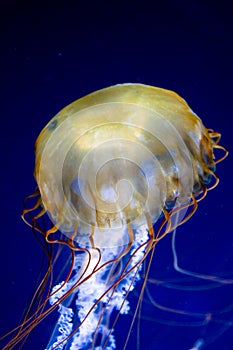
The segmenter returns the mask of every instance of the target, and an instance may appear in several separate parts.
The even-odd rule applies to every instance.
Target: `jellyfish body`
[[[128,221],[136,228],[146,223],[145,214],[149,214],[152,224],[156,221],[167,204],[178,200],[179,204],[188,201],[198,186],[208,178],[214,165],[213,156],[213,141],[201,121],[191,110],[184,100],[173,92],[149,86],[137,84],[125,84],[115,86],[98,91],[76,101],[58,113],[42,131],[36,143],[36,164],[35,175],[40,191],[43,203],[53,222],[61,232],[77,241],[82,233],[91,234],[94,226],[96,244],[103,246],[114,243],[109,240],[109,229],[123,230]],[[74,230],[78,233],[74,236]],[[113,240],[115,235],[111,235]]]
[[[44,302],[38,307],[36,318],[38,323],[49,313],[58,308],[59,316],[53,333],[46,350],[59,349],[115,349],[114,326],[120,314],[126,314],[130,307],[126,297],[140,278],[141,266],[148,256],[152,256],[157,242],[179,225],[186,221],[196,210],[197,202],[205,196],[211,177],[216,181],[209,187],[212,188],[218,183],[215,173],[214,148],[222,148],[217,144],[220,138],[219,134],[205,128],[201,121],[182,98],[174,92],[140,84],[122,84],[97,91],[72,103],[56,115],[42,131],[36,142],[36,156],[35,177],[39,188],[37,205],[24,211],[24,217],[42,204],[43,208],[40,213],[34,216],[32,226],[40,232],[48,243],[68,246],[72,253],[72,259],[67,277],[50,290]],[[46,212],[54,226],[46,230],[38,228],[37,221]],[[33,321],[29,318],[25,323],[25,329],[15,338],[15,342],[23,338],[31,329]],[[140,298],[146,283],[144,276]],[[51,306],[45,312],[44,309],[48,302]]]

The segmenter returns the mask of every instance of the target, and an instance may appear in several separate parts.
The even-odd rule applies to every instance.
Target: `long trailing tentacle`
[[[26,338],[34,327],[51,312],[58,306],[51,306],[44,311],[44,310],[49,299],[55,292],[51,294],[50,292],[52,287],[52,274],[53,270],[52,253],[37,239],[42,246],[45,253],[48,258],[49,265],[41,281],[34,294],[23,320],[20,325],[16,327],[12,330],[1,337],[3,339],[8,336],[17,331],[13,338],[4,346],[4,350],[9,350],[13,348],[17,344],[23,340],[22,345],[19,347],[21,348]],[[36,198],[36,202],[33,206],[29,208],[25,208],[22,213],[22,217],[25,223],[32,228],[33,232],[38,232],[44,237],[46,237],[46,231],[40,227],[37,223],[37,219],[43,216],[45,212],[43,208],[39,213],[35,214],[33,213],[41,206],[41,201],[40,194],[37,189],[33,194],[26,197],[25,202],[29,199]],[[63,287],[70,277],[73,269],[74,253],[71,249],[71,265],[65,281],[61,284],[60,289]],[[36,299],[40,295],[39,301],[37,301],[38,305],[35,311],[29,316],[31,310]],[[49,284],[47,287],[48,291],[47,295],[43,301],[41,300],[43,291],[46,287],[49,280]],[[30,221],[25,217],[29,216]],[[50,245],[51,248],[54,245]]]

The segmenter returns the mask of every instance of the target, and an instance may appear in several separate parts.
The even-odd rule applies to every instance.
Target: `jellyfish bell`
[[[130,307],[126,297],[140,279],[141,266],[146,257],[153,254],[157,242],[192,216],[197,207],[197,202],[205,196],[210,178],[215,180],[208,186],[212,188],[217,184],[218,180],[214,172],[216,162],[213,152],[215,148],[225,149],[218,145],[220,135],[204,127],[203,123],[190,108],[184,100],[174,92],[141,84],[122,84],[103,89],[90,94],[72,103],[57,114],[40,133],[35,146],[36,155],[35,178],[38,185],[38,199],[33,208],[25,210],[23,216],[25,220],[42,206],[42,210],[34,215],[31,226],[40,232],[48,243],[68,246],[73,254],[66,279],[55,285],[38,307],[35,314],[26,318],[10,344],[16,344],[26,336],[34,326],[44,319],[47,314],[58,308],[59,316],[46,349],[115,349],[114,327],[119,315],[128,313]],[[38,220],[46,213],[49,217],[53,226],[46,230],[39,227]],[[141,299],[146,282],[146,276],[142,284]],[[115,322],[110,318],[114,310]]]
[[[127,229],[128,221],[136,228],[146,223],[145,213],[154,224],[161,214],[166,203],[175,201],[184,202],[190,199],[195,184],[200,182],[199,177],[205,178],[213,164],[212,141],[200,120],[180,97],[174,93],[165,90],[138,84],[126,84],[115,86],[98,91],[76,101],[64,109],[53,118],[40,134],[36,143],[36,166],[35,175],[40,191],[43,203],[53,222],[61,232],[70,237],[76,230],[77,234],[72,238],[77,241],[82,233],[91,234],[94,228],[96,239],[106,242],[105,235],[109,236],[109,229]]]

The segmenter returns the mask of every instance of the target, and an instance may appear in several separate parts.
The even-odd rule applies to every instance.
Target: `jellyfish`
[[[158,244],[163,238],[189,219],[197,209],[198,203],[219,183],[215,172],[216,164],[228,156],[225,148],[219,145],[220,134],[204,127],[201,120],[178,94],[168,90],[140,84],[119,84],[92,93],[72,103],[60,111],[42,130],[35,144],[35,176],[37,187],[33,195],[26,198],[34,203],[24,209],[22,217],[39,237],[48,260],[48,266],[34,297],[22,322],[4,349],[10,349],[19,344],[23,344],[32,330],[53,312],[58,316],[45,350],[80,349],[110,350],[118,348],[114,330],[120,316],[129,313],[131,308],[128,298],[140,280],[141,285],[124,348],[125,350],[133,323],[140,309],[154,252]],[[224,155],[216,160],[213,152],[217,149],[224,151]],[[204,342],[200,339],[192,346],[200,348]],[[65,249],[65,259],[61,255]]]

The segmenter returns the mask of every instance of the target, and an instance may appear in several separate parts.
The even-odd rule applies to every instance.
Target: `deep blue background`
[[[42,254],[30,230],[21,220],[22,201],[25,196],[33,192],[35,185],[33,177],[34,157],[34,142],[40,131],[53,115],[70,102],[90,92],[113,84],[127,82],[140,82],[174,90],[186,99],[195,112],[203,119],[205,125],[222,133],[222,143],[231,151],[233,140],[232,106],[233,96],[233,43],[232,12],[228,1],[165,1],[150,1],[117,1],[60,1],[43,6],[40,2],[29,5],[17,1],[9,2],[8,8],[1,7],[1,125],[1,187],[1,258],[0,333],[10,329],[18,323],[34,289],[40,266]],[[218,314],[218,321],[202,327],[191,327],[189,318],[182,327],[173,313],[162,314],[157,308],[150,307],[150,321],[142,320],[141,349],[175,350],[189,350],[197,338],[204,337],[206,344],[205,349],[229,350],[233,348],[233,329],[226,326],[232,321],[233,313],[230,308],[233,301],[233,289],[230,285],[211,290],[211,295],[203,291],[178,292],[173,288],[149,287],[156,301],[164,305],[184,308],[204,314],[229,307],[229,312]],[[231,152],[229,157],[216,168],[221,181],[218,188],[208,194],[193,218],[179,229],[178,242],[178,252],[182,267],[201,273],[216,275],[228,275],[228,279],[233,278],[232,255],[233,251],[232,222],[232,178],[233,162]],[[170,238],[166,238],[157,248],[152,270],[153,276],[165,282],[172,276],[178,281],[180,276],[176,273],[172,274],[172,264]],[[25,345],[24,349],[42,350],[51,329],[45,320],[45,326],[34,334],[31,345]],[[223,325],[227,328],[220,337],[216,336]],[[128,349],[136,349],[132,338]],[[119,327],[123,327],[126,319],[122,318]],[[118,350],[123,345],[119,335]]]

